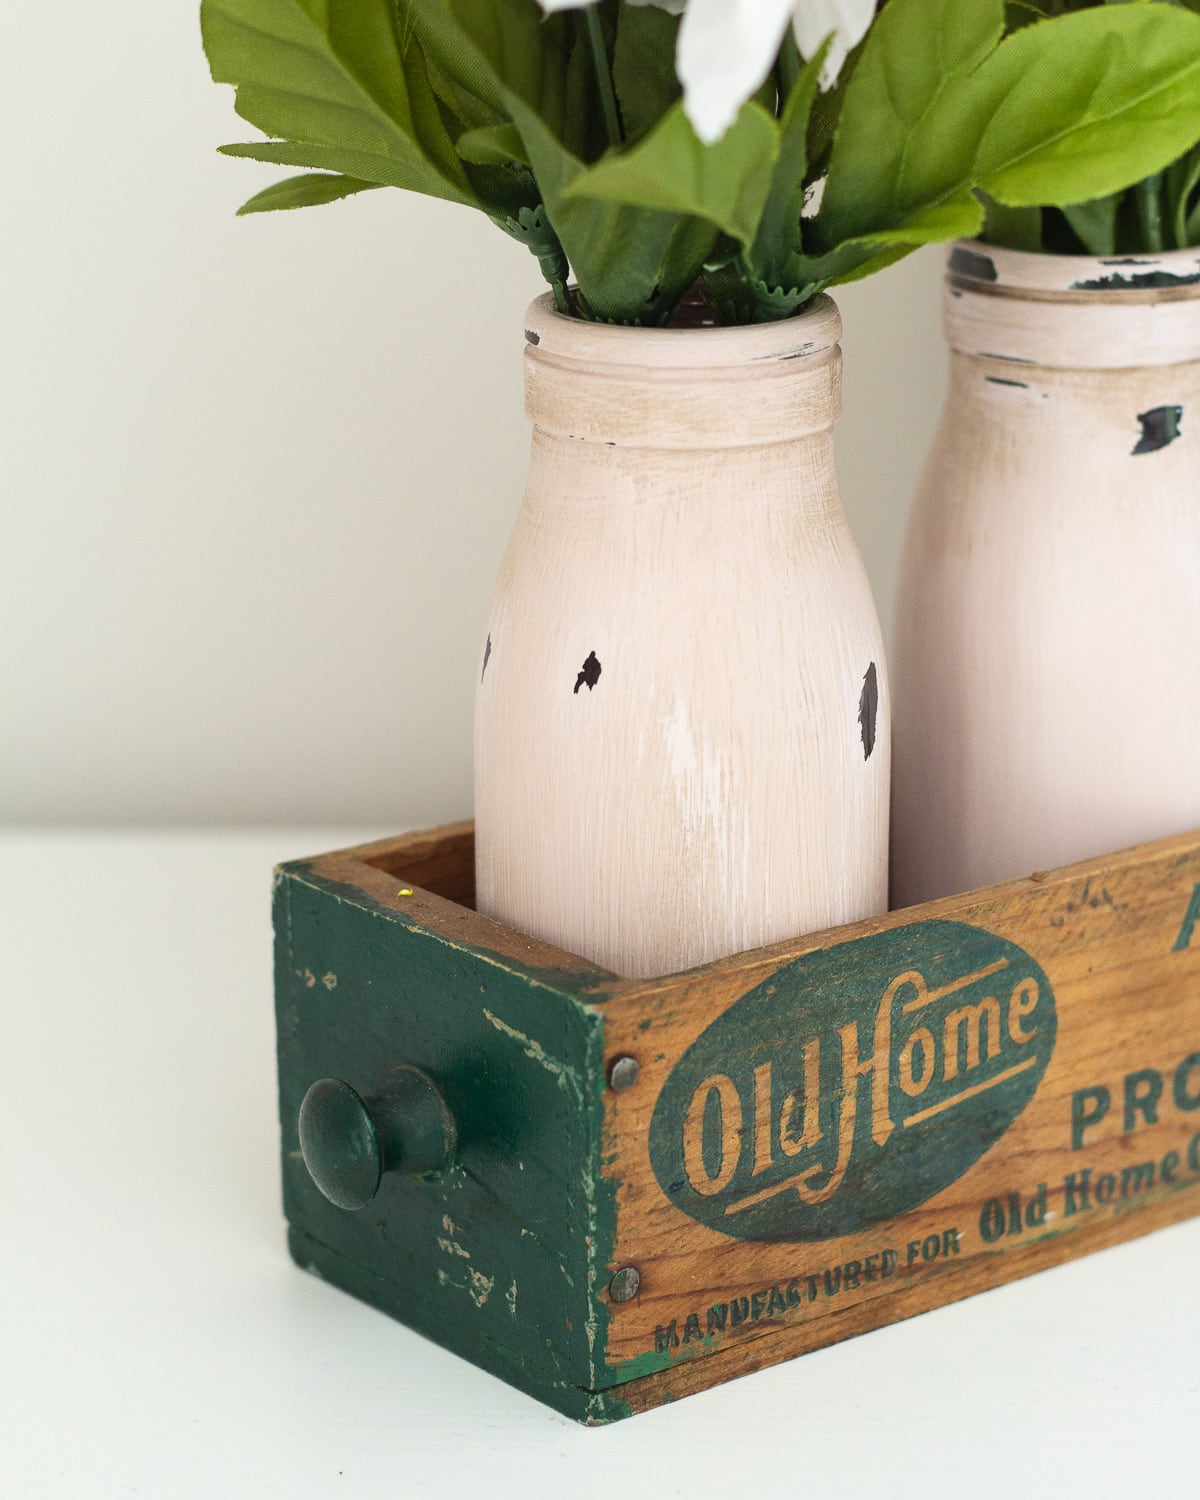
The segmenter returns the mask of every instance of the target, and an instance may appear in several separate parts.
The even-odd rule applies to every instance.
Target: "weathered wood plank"
[[[1191,835],[1039,877],[914,908],[615,996],[605,1008],[607,1053],[635,1056],[642,1067],[635,1088],[608,1096],[606,1157],[619,1194],[614,1264],[639,1267],[639,1297],[613,1309],[608,1361],[634,1405],[698,1386],[957,1298],[1200,1210],[1200,838]]]

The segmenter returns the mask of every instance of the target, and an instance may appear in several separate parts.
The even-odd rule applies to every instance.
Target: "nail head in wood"
[[[609,1068],[609,1085],[615,1091],[619,1092],[627,1090],[637,1082],[641,1066],[633,1056],[623,1055],[615,1059]]]
[[[610,1282],[609,1290],[612,1300],[619,1303],[632,1300],[638,1293],[640,1286],[640,1273],[634,1266],[625,1266],[615,1272]]]

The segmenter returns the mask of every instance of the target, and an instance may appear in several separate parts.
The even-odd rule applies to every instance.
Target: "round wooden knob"
[[[322,1078],[309,1087],[298,1112],[300,1147],[307,1170],[321,1193],[338,1207],[351,1211],[362,1209],[376,1196],[384,1173],[393,1171],[412,1176],[426,1175],[445,1165],[453,1153],[456,1135],[453,1119],[433,1081],[417,1067],[402,1065],[388,1072],[377,1090],[367,1097],[360,1096],[348,1083],[336,1078]]]

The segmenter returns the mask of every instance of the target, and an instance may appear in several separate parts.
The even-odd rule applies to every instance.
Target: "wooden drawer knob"
[[[335,1205],[350,1212],[365,1207],[377,1194],[383,1174],[393,1171],[410,1176],[426,1175],[446,1165],[455,1149],[456,1132],[453,1119],[433,1081],[419,1068],[405,1064],[390,1071],[371,1095],[362,1098],[348,1083],[336,1078],[323,1078],[310,1085],[299,1110],[299,1141],[306,1168],[321,1193]]]

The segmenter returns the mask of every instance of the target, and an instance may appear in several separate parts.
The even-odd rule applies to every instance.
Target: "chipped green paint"
[[[606,1421],[625,1414],[619,1401],[596,1395],[614,1376],[603,1363],[608,1327],[607,1287],[616,1219],[615,1187],[601,1171],[605,1079],[603,1011],[583,996],[612,975],[540,969],[443,937],[406,912],[383,906],[352,885],[321,879],[302,861],[279,870],[275,884],[276,996],[284,1200],[292,1254],[299,1263],[579,1421]],[[406,1061],[433,1078],[458,1126],[458,1148],[449,1170],[414,1179],[386,1172],[375,1198],[358,1213],[339,1209],[325,1199],[310,1178],[300,1155],[297,1121],[301,1099],[315,1079],[336,1076],[365,1097],[389,1069]]]
[[[604,1004],[609,988],[619,980],[612,971],[598,967],[582,967],[565,969],[542,967],[509,957],[491,949],[461,943],[434,932],[419,921],[411,911],[383,904],[358,886],[333,880],[316,872],[313,860],[300,860],[277,867],[276,882],[284,878],[301,881],[355,907],[371,911],[386,920],[398,922],[453,950],[469,954],[518,974],[524,984],[544,985],[560,993],[585,997],[590,1004]]]

